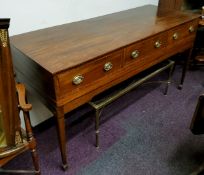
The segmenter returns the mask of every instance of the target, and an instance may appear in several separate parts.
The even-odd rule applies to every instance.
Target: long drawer
[[[94,88],[97,88],[98,81],[100,81],[106,77],[109,76],[121,68],[122,64],[123,52],[123,50],[119,50],[112,53],[97,59],[98,60],[91,61],[87,63],[64,72],[65,73],[61,73],[57,76],[59,87],[59,96],[64,97],[75,94],[81,95],[88,92],[88,91],[93,90],[89,87],[94,86]]]

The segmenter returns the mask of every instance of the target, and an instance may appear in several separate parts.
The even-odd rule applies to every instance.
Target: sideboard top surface
[[[150,36],[194,19],[198,17],[198,15],[177,11],[172,12],[159,17],[157,15],[157,6],[149,5],[139,7],[132,9],[103,16],[77,22],[61,25],[39,30],[18,35],[11,37],[11,45],[14,47],[52,74],[55,74],[86,62],[120,48]]]

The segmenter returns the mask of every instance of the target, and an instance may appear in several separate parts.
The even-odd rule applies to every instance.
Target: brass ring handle
[[[78,75],[73,78],[72,82],[74,85],[78,85],[82,83],[84,78],[82,75]]]
[[[131,57],[134,59],[138,57],[139,56],[139,52],[140,51],[136,50],[131,53]]]
[[[192,26],[189,27],[189,32],[191,33],[195,31],[194,27]]]
[[[178,33],[174,33],[172,37],[173,37],[174,40],[177,40],[179,36],[178,37]]]
[[[160,46],[162,45],[161,41],[156,41],[154,45],[155,47],[156,48],[162,47]]]
[[[110,71],[112,69],[113,65],[111,62],[108,62],[104,64],[104,70],[106,71]]]

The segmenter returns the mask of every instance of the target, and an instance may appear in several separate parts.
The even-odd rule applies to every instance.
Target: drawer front
[[[146,56],[154,54],[154,55],[158,56],[161,54],[162,54],[161,50],[167,46],[167,33],[165,32],[149,38],[139,42],[131,45],[125,49],[125,64],[130,64],[142,61],[143,63],[143,60]],[[147,61],[146,59],[145,61]]]
[[[117,70],[122,66],[122,62],[123,50],[120,50],[113,53],[98,59],[89,62],[74,68],[58,75],[58,79],[60,96],[66,96],[66,94],[74,93],[74,91],[78,91],[80,90],[82,94],[82,88],[83,90],[84,91],[90,91],[87,89],[91,88],[89,86],[93,84],[97,84],[97,80],[98,81],[105,76],[109,76]]]
[[[197,21],[192,21],[194,22],[190,22],[186,24],[184,24],[173,29],[168,32],[168,42],[169,44],[173,44],[181,40],[196,34],[197,26]]]

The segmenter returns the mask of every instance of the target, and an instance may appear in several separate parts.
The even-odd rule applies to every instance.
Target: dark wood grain
[[[170,10],[168,9],[176,10],[180,10],[184,1],[185,0],[159,0],[159,4],[158,5],[159,9],[167,9]]]
[[[159,18],[156,16],[157,12],[157,8],[150,5],[142,7],[108,15],[83,21],[49,28],[28,33],[12,37],[11,42],[14,46],[23,52],[29,57],[48,71],[53,74],[57,73],[88,61],[107,53],[111,52],[121,47],[123,47],[134,42],[168,29],[186,22],[190,19],[194,19],[195,15],[186,13],[184,14],[179,12],[169,13],[163,21],[164,16]]]

